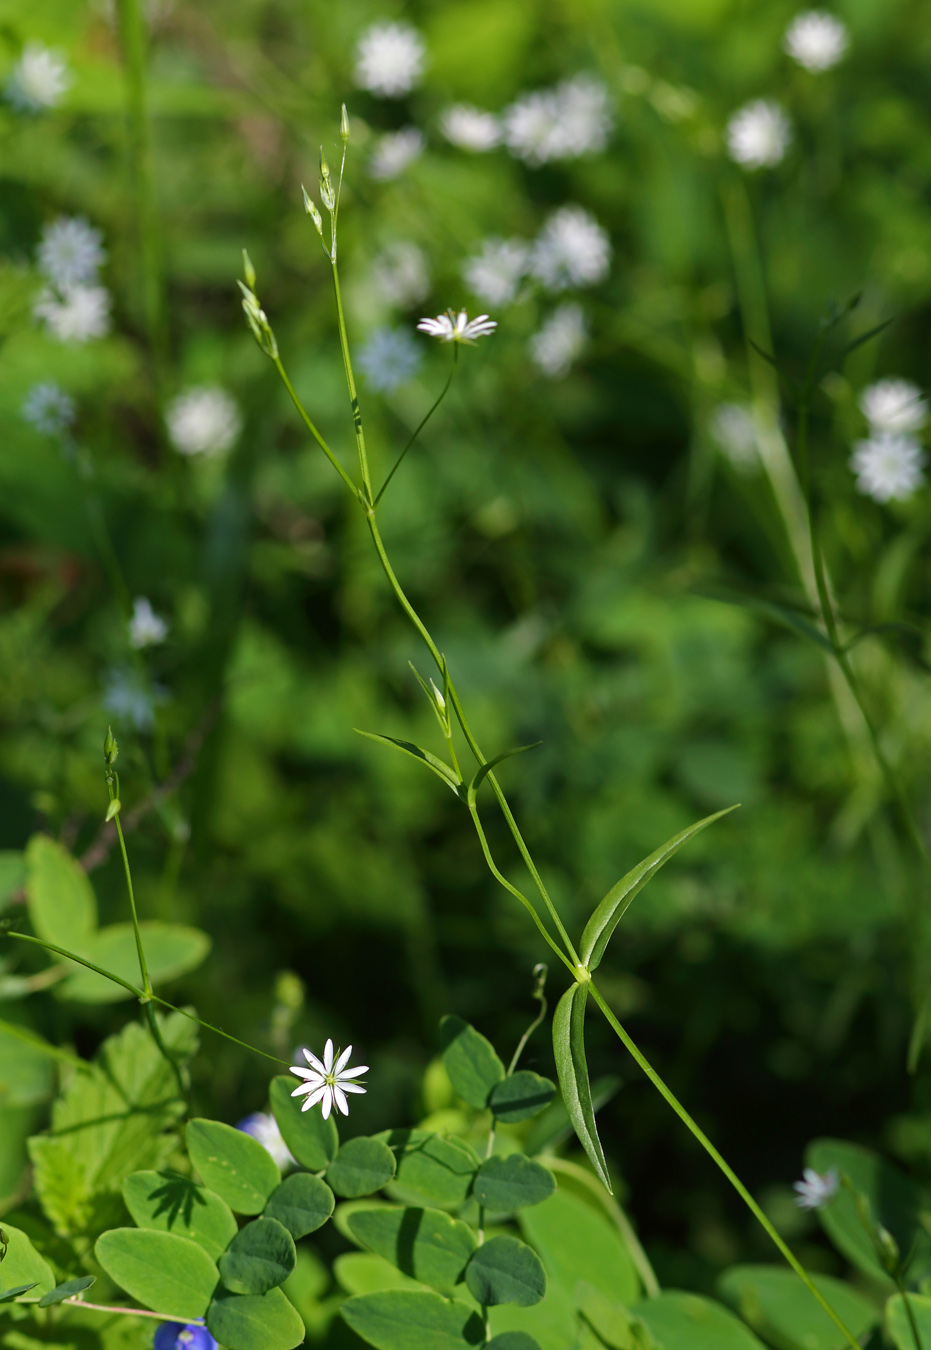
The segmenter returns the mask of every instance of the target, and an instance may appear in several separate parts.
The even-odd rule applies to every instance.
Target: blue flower
[[[161,1324],[155,1332],[153,1350],[217,1350],[218,1343],[205,1326],[192,1323],[166,1322]]]
[[[417,373],[422,359],[421,353],[412,335],[404,329],[381,329],[372,334],[360,352],[358,364],[372,387],[381,392],[393,392]]]

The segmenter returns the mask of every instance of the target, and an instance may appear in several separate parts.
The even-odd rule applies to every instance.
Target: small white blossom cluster
[[[156,707],[169,701],[168,692],[160,685],[151,683],[133,668],[112,670],[107,677],[102,699],[104,708],[116,718],[128,721],[139,731],[150,731],[155,723]]]
[[[4,97],[17,111],[25,113],[37,113],[55,107],[62,99],[72,83],[72,76],[63,55],[57,50],[47,48],[37,43],[28,43],[24,49],[19,59],[8,76],[4,89]]]
[[[466,260],[463,269],[464,279],[474,294],[484,302],[495,305],[509,304],[516,298],[522,279],[531,277],[549,291],[557,293],[570,289],[597,285],[606,278],[610,267],[611,247],[608,235],[589,212],[577,205],[569,204],[552,213],[545,222],[536,240],[531,243],[518,239],[487,238],[478,254]]]
[[[512,155],[533,166],[539,166],[551,161],[568,160],[600,152],[607,144],[613,122],[609,93],[601,82],[587,75],[580,75],[548,89],[533,91],[520,98],[504,110],[501,119],[503,141]]]
[[[484,241],[480,253],[466,260],[463,266],[463,277],[469,289],[485,303],[501,306],[511,303],[515,298],[521,282],[527,274],[531,258],[531,246],[522,240],[492,237]]]
[[[426,256],[419,246],[409,241],[398,241],[384,248],[376,257],[372,266],[371,279],[375,291],[384,302],[398,309],[406,309],[418,304],[426,297],[430,289],[430,279]]]
[[[132,614],[128,624],[128,630],[130,646],[137,650],[162,643],[167,636],[169,629],[167,621],[157,614],[147,598],[140,596],[135,599]]]
[[[717,448],[738,472],[747,473],[756,468],[759,462],[759,451],[755,423],[751,410],[744,405],[736,403],[722,403],[714,411],[709,422],[709,433]]]
[[[378,140],[369,163],[369,173],[375,180],[384,181],[396,179],[422,154],[426,144],[425,138],[419,128],[408,126],[397,131],[384,134]]]
[[[421,353],[410,333],[405,329],[379,329],[370,336],[360,351],[357,363],[372,388],[380,392],[391,393],[408,381],[417,373],[422,361]]]
[[[499,119],[493,114],[468,104],[455,104],[446,109],[440,118],[440,130],[448,141],[459,148],[474,153],[485,153],[501,143],[502,131]]]
[[[285,1143],[278,1125],[273,1115],[263,1112],[255,1112],[238,1121],[236,1128],[252,1137],[266,1149],[281,1171],[298,1164]]]
[[[425,62],[425,45],[419,33],[410,25],[399,23],[377,23],[370,26],[361,36],[357,44],[354,78],[357,86],[380,97],[399,98],[409,92],[421,79]]]
[[[784,159],[792,140],[792,125],[782,108],[774,100],[760,99],[746,104],[732,115],[727,124],[726,137],[728,152],[733,161],[747,169],[774,167]]]
[[[909,381],[893,377],[876,381],[862,392],[859,403],[869,427],[869,437],[855,443],[849,466],[856,476],[856,490],[882,503],[894,500],[907,500],[924,482],[925,453],[917,436],[927,420],[927,404],[919,389]]]
[[[211,457],[227,452],[234,444],[242,431],[242,418],[236,403],[226,391],[216,386],[194,386],[178,395],[168,406],[165,419],[170,439],[176,450],[187,457]]]
[[[566,374],[584,349],[588,339],[588,327],[581,306],[574,303],[565,303],[558,306],[547,318],[540,329],[530,340],[529,346],[531,358],[542,374],[550,378],[559,378]]]
[[[795,61],[809,72],[819,73],[835,67],[843,58],[849,46],[849,35],[845,24],[835,16],[825,11],[811,10],[798,14],[786,30],[783,41],[784,50]]]
[[[99,282],[99,271],[106,260],[102,234],[81,217],[61,217],[44,228],[37,252],[38,269],[48,283],[36,299],[33,309],[35,317],[43,321],[49,333],[62,343],[82,343],[105,336],[109,330],[111,301],[109,293]]]
[[[839,1188],[840,1180],[837,1170],[833,1168],[824,1174],[820,1174],[812,1168],[806,1167],[803,1172],[803,1179],[792,1184],[796,1194],[796,1204],[801,1208],[811,1211],[825,1208],[835,1196]]]
[[[75,406],[73,400],[55,382],[42,382],[32,387],[23,403],[21,411],[23,419],[38,431],[49,436],[63,437],[72,428],[75,417]]]

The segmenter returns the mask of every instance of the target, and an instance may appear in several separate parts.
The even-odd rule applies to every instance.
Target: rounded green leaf
[[[502,1235],[490,1239],[475,1251],[466,1270],[466,1285],[479,1303],[489,1306],[505,1303],[526,1307],[540,1302],[546,1294],[546,1275],[543,1265],[533,1249],[516,1237]]]
[[[249,1215],[259,1214],[280,1182],[280,1171],[265,1148],[248,1134],[223,1123],[204,1119],[192,1119],[186,1127],[185,1136],[191,1162],[205,1184],[219,1195],[236,1212]]]
[[[530,1335],[521,1331],[507,1331],[499,1334],[486,1343],[485,1350],[540,1350],[539,1343]]]
[[[494,1211],[509,1212],[541,1203],[555,1191],[556,1185],[553,1175],[547,1168],[518,1152],[505,1157],[492,1156],[479,1168],[473,1187],[473,1195],[479,1204]]]
[[[406,1207],[360,1210],[349,1216],[347,1224],[354,1239],[372,1252],[390,1261],[406,1275],[440,1290],[452,1289],[462,1279],[466,1265],[475,1249],[476,1239],[470,1227],[439,1210]]]
[[[296,1253],[293,1238],[285,1226],[276,1219],[263,1216],[245,1225],[240,1231],[217,1263],[221,1279],[225,1287],[234,1293],[254,1295],[262,1294],[284,1283],[293,1270],[296,1262]]]
[[[275,1288],[261,1295],[239,1295],[221,1289],[208,1307],[206,1315],[207,1327],[216,1340],[228,1350],[293,1350],[303,1342],[305,1334],[303,1321],[282,1290]]]
[[[26,1284],[37,1286],[42,1295],[55,1288],[56,1281],[51,1267],[35,1249],[27,1235],[20,1229],[0,1219],[0,1251],[6,1245],[6,1253],[0,1265],[0,1286],[7,1290]]]
[[[677,1292],[664,1292],[656,1298],[647,1300],[633,1309],[657,1340],[668,1350],[722,1350],[764,1350],[763,1345],[753,1333],[730,1312],[719,1304],[693,1294]]]
[[[459,1017],[450,1015],[443,1018],[440,1023],[443,1062],[453,1087],[462,1100],[479,1110],[485,1107],[492,1089],[505,1078],[504,1066],[490,1042],[469,1024]]]
[[[51,1306],[82,1292],[92,1286],[96,1281],[96,1276],[85,1276],[71,1279],[61,1284],[40,1298],[38,1304],[40,1308]]]
[[[467,1347],[481,1345],[485,1339],[484,1327],[480,1318],[466,1305],[428,1291],[388,1290],[349,1298],[340,1309],[342,1317],[353,1331],[377,1350],[463,1350]]]
[[[199,929],[156,921],[142,921],[139,926],[150,978],[158,985],[192,970],[201,964],[209,952],[211,944],[208,936]],[[84,941],[78,952],[86,959],[132,983],[140,984],[137,948],[133,927],[129,922],[104,927]],[[125,988],[85,968],[78,968],[56,989],[60,997],[82,1002],[111,1002],[134,997]]]
[[[95,1244],[95,1256],[108,1275],[133,1298],[154,1311],[176,1315],[182,1321],[203,1316],[219,1281],[217,1266],[197,1243],[172,1233],[133,1228],[118,1228],[104,1233]]]
[[[546,1108],[552,1100],[556,1089],[552,1081],[531,1071],[521,1070],[505,1079],[493,1088],[488,1104],[499,1122],[511,1124],[530,1118]]]
[[[43,940],[84,955],[87,941],[94,932],[97,922],[96,900],[86,873],[64,847],[46,835],[37,834],[30,839],[26,852],[26,886],[29,917],[36,934]]]
[[[579,1281],[585,1281],[619,1303],[629,1306],[640,1296],[640,1281],[634,1264],[616,1229],[608,1221],[600,1210],[568,1191],[558,1190],[543,1203],[519,1212],[519,1222],[524,1238],[533,1245],[542,1258],[549,1277],[573,1299]]]
[[[377,1138],[386,1142],[395,1154],[397,1169],[392,1191],[405,1201],[409,1199],[424,1200],[438,1205],[451,1206],[463,1203],[468,1196],[479,1164],[475,1153],[464,1141],[418,1130],[397,1129],[379,1134]]]
[[[333,1264],[333,1275],[340,1287],[349,1295],[364,1294],[399,1288],[416,1288],[418,1283],[402,1273],[391,1263],[383,1258],[367,1252],[350,1252],[337,1257]]]
[[[239,1229],[236,1220],[227,1203],[213,1191],[173,1172],[145,1170],[133,1173],[124,1180],[122,1190],[124,1201],[135,1223],[141,1228],[172,1232],[198,1243],[214,1261],[225,1250]]]
[[[292,1098],[291,1093],[298,1084],[298,1079],[281,1075],[272,1080],[269,1090],[271,1109],[287,1146],[297,1162],[310,1171],[323,1171],[335,1157],[339,1146],[338,1130],[332,1115],[324,1122],[320,1109],[314,1108],[302,1112],[300,1100]]]
[[[327,1184],[321,1179],[304,1172],[292,1174],[283,1180],[273,1193],[264,1210],[265,1216],[275,1219],[287,1229],[295,1241],[319,1229],[332,1215],[335,1203],[333,1193]]]
[[[836,1350],[839,1340],[838,1327],[793,1272],[782,1267],[763,1265],[741,1265],[728,1270],[720,1277],[717,1287],[721,1295],[762,1338],[787,1350]],[[816,1287],[858,1339],[879,1321],[880,1314],[876,1305],[843,1281],[815,1273],[811,1277]]]
[[[915,1350],[915,1342],[904,1299],[901,1294],[896,1294],[887,1301],[885,1308],[886,1325],[896,1350]],[[931,1298],[910,1292],[908,1299],[915,1321],[922,1346],[931,1346]]]
[[[395,1173],[395,1156],[383,1138],[372,1138],[363,1136],[350,1140],[340,1147],[336,1157],[327,1170],[327,1183],[337,1195],[350,1199],[369,1195],[380,1189],[392,1179]]]

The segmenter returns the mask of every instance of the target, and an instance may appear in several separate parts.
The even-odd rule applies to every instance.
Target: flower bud
[[[248,253],[245,247],[242,251],[243,267],[245,282],[249,289],[254,291],[256,284],[256,275],[255,270]]]
[[[344,144],[350,139],[350,126],[347,108],[344,102],[341,107],[340,132],[340,136]]]
[[[118,755],[118,744],[112,732],[112,728],[109,727],[104,742],[104,754],[107,767],[111,767],[116,760]]]
[[[312,218],[319,234],[323,239],[323,222],[322,217],[318,209],[304,187],[302,186],[302,193],[305,210]]]
[[[445,712],[446,708],[446,701],[442,693],[437,686],[431,677],[429,681],[437,705],[440,710]]]

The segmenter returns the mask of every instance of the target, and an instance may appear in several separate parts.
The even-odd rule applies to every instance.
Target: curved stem
[[[424,428],[437,410],[448,392],[457,369],[457,362],[459,347],[458,343],[453,345],[453,364],[446,382],[440,394],[422,419],[399,455],[383,484],[374,499],[373,505],[377,506],[391,481],[404,459]]]
[[[273,362],[300,416],[318,445],[323,451],[346,485],[354,496],[361,502],[362,498],[359,490],[332,451],[305,410],[290,381],[279,356],[274,356]]]
[[[333,226],[334,238],[331,266],[336,304],[340,343],[347,386],[350,398],[353,421],[365,498],[368,502],[372,501],[372,488],[359,402],[354,377],[343,308],[336,255],[335,235],[336,223],[334,218]]]
[[[853,1350],[862,1349],[850,1330],[814,1284],[811,1278],[743,1183],[649,1062],[617,1019],[593,982],[588,985],[591,996],[622,1043],[648,1078],[708,1154],[747,1206],[788,1263],[826,1313],[842,1333]]]
[[[598,1201],[618,1230],[642,1281],[647,1298],[657,1298],[661,1292],[661,1287],[649,1259],[625,1213],[594,1175],[575,1163],[555,1156],[545,1155],[545,1164],[551,1170],[571,1177],[586,1187]]]

